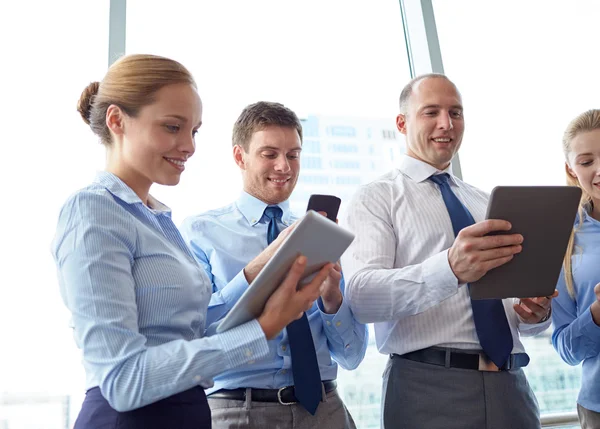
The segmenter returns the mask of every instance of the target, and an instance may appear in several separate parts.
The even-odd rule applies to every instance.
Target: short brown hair
[[[270,126],[279,126],[295,128],[298,133],[301,143],[303,136],[301,123],[297,115],[291,110],[280,103],[261,101],[245,107],[233,126],[232,143],[233,146],[240,145],[247,153],[249,148],[249,144],[253,134]]]
[[[116,105],[128,115],[134,117],[138,115],[140,109],[153,103],[155,93],[167,85],[181,83],[187,83],[196,88],[196,84],[190,72],[178,62],[164,57],[149,55],[129,55],[121,58],[112,65],[101,82],[92,82],[83,90],[77,105],[77,109],[83,119],[100,139],[103,144],[107,145],[111,143],[111,135],[106,123],[106,113],[110,105]]]

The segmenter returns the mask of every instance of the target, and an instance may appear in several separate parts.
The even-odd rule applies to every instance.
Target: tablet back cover
[[[479,280],[470,284],[471,299],[507,298],[512,297],[522,298],[552,295],[555,289],[570,235],[576,217],[581,191],[578,187],[564,186],[500,186],[493,189],[487,211],[486,219],[502,219],[511,222],[512,229],[504,234],[521,233],[524,238],[522,251],[506,264],[491,270]]]

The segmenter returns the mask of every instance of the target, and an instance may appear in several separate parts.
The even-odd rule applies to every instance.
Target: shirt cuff
[[[457,278],[451,268],[448,259],[448,249],[429,258],[423,262],[422,267],[424,280],[426,285],[431,286],[430,291],[443,292],[447,292],[449,296],[457,292],[458,287],[460,286]]]
[[[249,285],[242,269],[228,284],[219,291],[221,295],[222,302],[225,304],[228,311],[232,308],[235,303],[240,299],[243,294],[247,289]]]
[[[224,353],[229,361],[229,369],[237,368],[243,365],[254,364],[255,362],[268,356],[269,352],[268,342],[260,325],[256,319],[219,334],[218,336],[222,344]]]
[[[322,317],[324,330],[327,336],[335,335],[340,337],[345,345],[351,343],[353,336],[353,328],[354,318],[345,298],[344,297],[338,311],[334,314],[330,314],[323,312],[322,303],[318,299],[318,306]]]
[[[549,328],[552,323],[552,319],[551,314],[552,310],[549,310],[550,317],[546,321],[535,323],[527,323],[522,319],[518,313],[514,312],[518,321],[518,329],[521,334],[528,336],[533,336],[538,334],[544,331]],[[514,304],[519,304],[520,300],[519,298],[513,298],[511,303],[511,307]]]
[[[582,313],[582,315],[578,318],[579,320],[578,322],[580,326],[581,333],[591,341],[596,344],[600,344],[600,326],[596,325],[593,319],[592,315],[591,308],[588,308],[588,310]]]

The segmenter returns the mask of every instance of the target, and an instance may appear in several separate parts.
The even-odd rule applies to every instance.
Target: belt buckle
[[[294,387],[292,386],[285,386],[277,390],[277,396],[278,402],[282,405],[293,405],[297,403],[296,401],[288,402],[284,402],[282,399],[281,395],[284,390],[290,388]]]
[[[497,372],[501,371],[494,362],[489,359],[484,353],[479,353],[479,361],[478,370],[480,371]]]

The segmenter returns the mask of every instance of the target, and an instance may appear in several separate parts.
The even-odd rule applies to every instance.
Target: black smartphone
[[[335,196],[331,195],[326,195],[314,194],[310,196],[307,208],[307,211],[312,210],[319,212],[320,211],[327,213],[327,218],[335,222],[337,218],[338,213],[341,202],[341,199]]]

